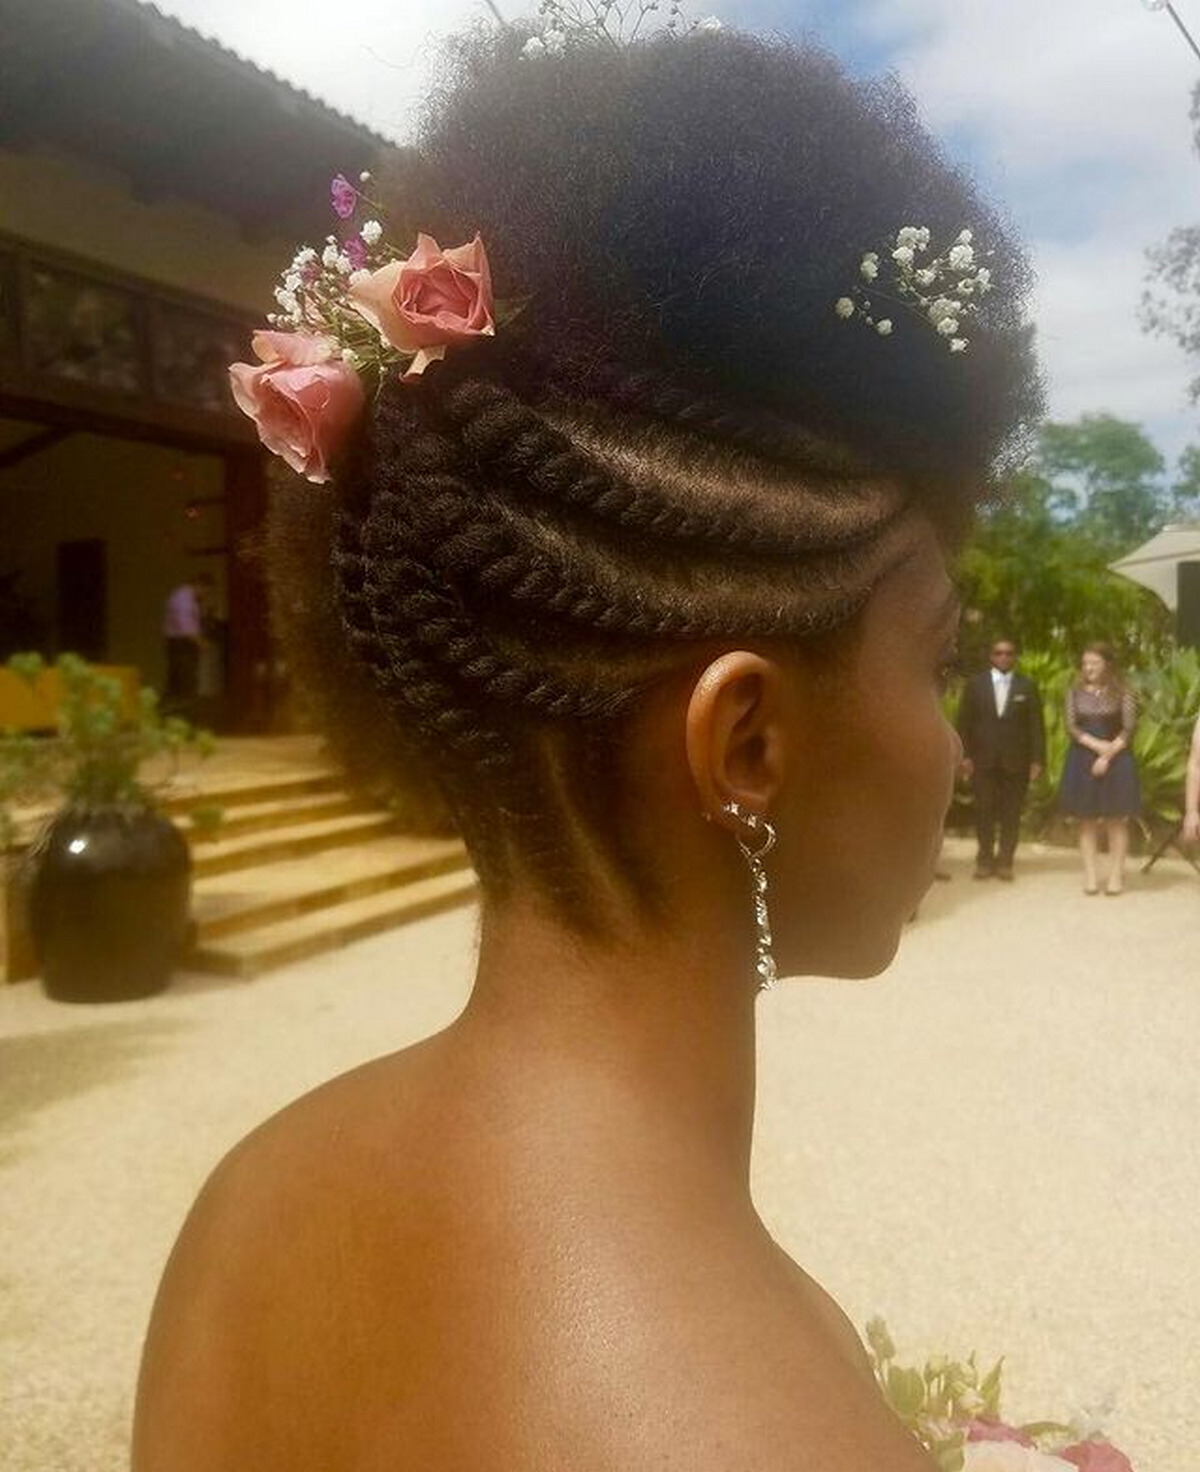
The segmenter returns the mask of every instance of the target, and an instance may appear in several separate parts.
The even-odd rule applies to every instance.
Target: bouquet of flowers
[[[962,1363],[938,1355],[928,1360],[922,1369],[903,1367],[896,1362],[896,1348],[882,1318],[870,1321],[866,1331],[871,1361],[883,1396],[894,1413],[930,1453],[941,1472],[1134,1472],[1130,1460],[1093,1426],[1047,1420],[1021,1425],[1009,1425],[1000,1414],[1002,1359],[981,1375],[973,1353]]]

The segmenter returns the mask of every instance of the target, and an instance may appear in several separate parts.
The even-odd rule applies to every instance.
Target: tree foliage
[[[1178,475],[1168,479],[1163,459],[1139,425],[1098,413],[1071,423],[1048,423],[1042,429],[1032,465],[1013,480],[1003,498],[985,510],[973,539],[961,556],[958,572],[964,600],[964,659],[980,664],[992,639],[1000,632],[1053,654],[1075,659],[1083,643],[1100,638],[1113,644],[1126,662],[1142,663],[1163,653],[1171,641],[1171,614],[1152,593],[1108,570],[1109,564],[1182,515],[1200,513],[1200,448],[1191,447],[1180,460]]]
[[[1147,250],[1148,268],[1141,304],[1141,324],[1149,332],[1174,339],[1190,358],[1200,360],[1200,225],[1177,226],[1165,240]],[[1200,154],[1200,83],[1193,91],[1190,114],[1193,128],[1193,146]],[[1200,377],[1199,373],[1188,384],[1188,393],[1193,402],[1200,402]]]

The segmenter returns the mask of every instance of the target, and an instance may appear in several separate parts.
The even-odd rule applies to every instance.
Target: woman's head
[[[1102,641],[1094,641],[1084,646],[1080,659],[1080,671],[1083,678],[1088,684],[1111,684],[1119,682],[1119,671],[1117,666],[1115,652],[1110,644]]]
[[[328,529],[334,550],[328,600],[354,656],[337,681],[331,666],[315,674],[329,700],[354,711],[348,745],[362,739],[361,710],[377,706],[396,741],[395,765],[421,761],[446,794],[492,895],[528,881],[585,928],[598,866],[647,905],[667,902],[671,885],[638,821],[652,710],[680,755],[695,680],[731,650],[765,658],[790,684],[790,719],[809,730],[810,777],[786,783],[797,865],[811,865],[819,844],[844,893],[887,864],[944,796],[953,743],[933,721],[947,590],[938,542],[954,534],[997,463],[1016,450],[1038,394],[1020,308],[1027,267],[1000,221],[944,161],[896,84],[853,82],[821,51],[723,34],[527,59],[505,35],[464,45],[393,188],[406,225],[451,240],[484,237],[498,294],[521,308],[497,336],[430,368],[417,386],[386,382],[335,482]],[[863,254],[911,223],[947,244],[968,227],[993,276],[967,351],[953,354],[930,322],[890,307],[891,335],[838,316],[833,303],[857,286]],[[893,848],[875,857],[839,828],[839,816]],[[889,916],[911,901],[911,883],[890,886]],[[320,519],[295,497],[294,528]],[[850,800],[855,789],[877,799],[865,814]],[[319,617],[324,605],[310,585],[303,602]]]

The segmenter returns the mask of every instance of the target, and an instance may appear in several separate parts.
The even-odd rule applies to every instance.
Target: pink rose
[[[352,305],[395,349],[416,354],[403,376],[407,380],[419,375],[429,363],[444,356],[446,345],[494,334],[494,306],[489,266],[479,234],[468,244],[444,251],[431,236],[421,233],[414,253],[405,261],[393,261],[350,286],[347,294]]]
[[[1035,1443],[1021,1431],[1000,1421],[980,1418],[967,1423],[966,1430],[968,1442],[985,1441],[1014,1442],[1026,1447],[1032,1447]]]
[[[1102,1440],[1088,1440],[1069,1447],[1059,1454],[1066,1461],[1072,1464],[1082,1472],[1134,1472],[1128,1457],[1111,1444]]]
[[[364,406],[365,396],[357,371],[337,357],[337,345],[331,339],[300,332],[258,331],[251,344],[260,364],[235,363],[229,368],[233,395],[240,409],[254,421],[263,444],[314,483],[329,480],[329,461],[338,451]]]

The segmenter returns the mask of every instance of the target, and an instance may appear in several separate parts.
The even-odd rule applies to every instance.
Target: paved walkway
[[[1106,1423],[1141,1472],[1194,1472],[1200,1425],[1194,1387],[1200,1382],[1200,1067],[1200,879],[1175,859],[1117,900],[1083,898],[1069,853],[1028,854],[1015,886],[971,883],[965,844],[947,846],[953,882],[935,886],[888,977],[872,983],[791,982],[761,1001],[761,1110],[754,1176],[761,1210],[781,1240],[840,1300],[857,1323],[882,1311],[905,1352],[1007,1353],[1011,1411],[1027,1417],[1107,1402]],[[124,1472],[131,1400],[141,1338],[158,1275],[187,1206],[217,1157],[265,1115],[330,1075],[436,1029],[462,1006],[474,940],[474,915],[463,910],[245,984],[187,976],[159,999],[93,1009],[50,1004],[30,982],[0,992],[0,1432],[6,1472]]]

